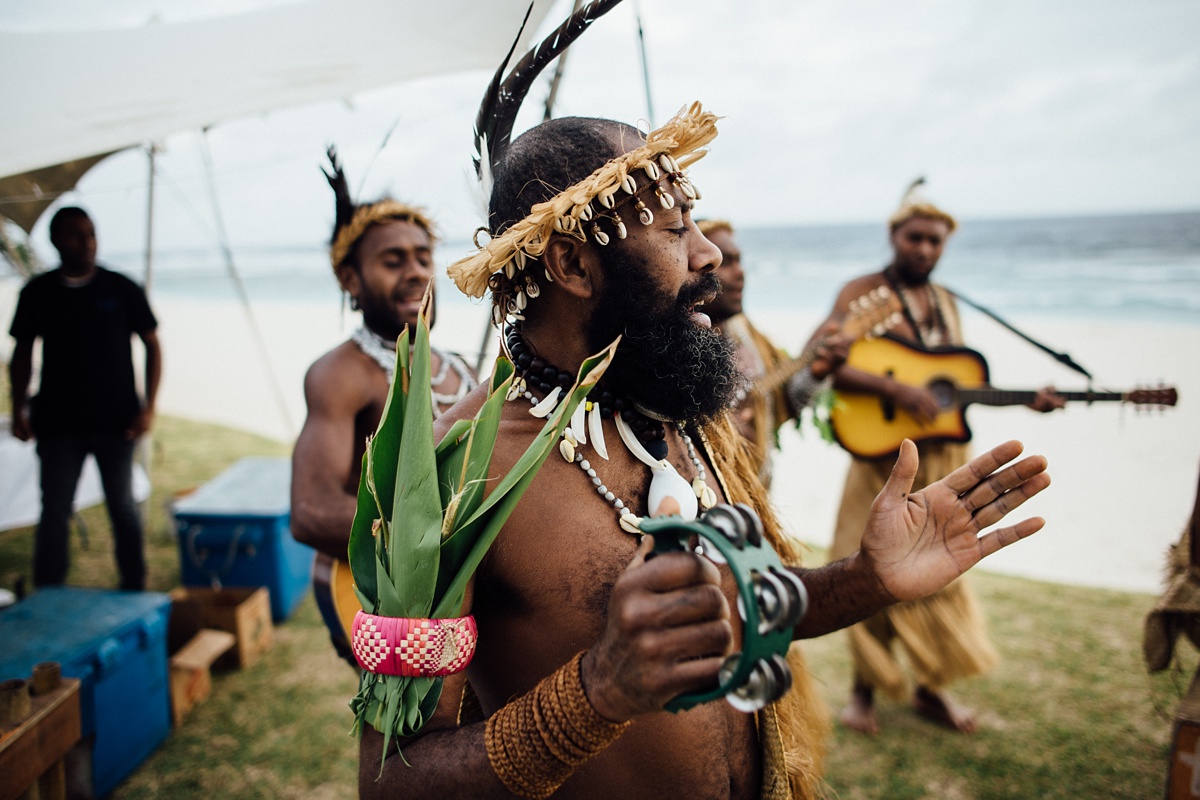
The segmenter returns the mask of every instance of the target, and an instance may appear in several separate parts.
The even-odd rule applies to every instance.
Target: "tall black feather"
[[[476,153],[475,164],[478,175],[482,176],[482,160],[486,146],[488,162],[493,173],[502,161],[510,141],[517,114],[523,101],[536,78],[547,65],[583,33],[590,24],[616,6],[622,0],[594,0],[571,16],[517,63],[502,81],[502,77],[525,25],[524,21],[512,47],[497,71],[484,97],[475,124]],[[532,4],[526,14],[526,22],[532,9]]]
[[[332,172],[327,171],[322,167],[322,171],[335,194],[335,222],[331,242],[336,239],[338,233],[343,227],[351,222],[355,210],[355,206],[351,198],[347,180],[338,158],[335,146],[330,145],[327,150],[327,155],[330,161]]]

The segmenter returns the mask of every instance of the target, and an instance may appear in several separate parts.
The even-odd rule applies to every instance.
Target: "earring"
[[[354,295],[349,295],[349,303],[351,311],[359,311],[360,307],[358,298]]]

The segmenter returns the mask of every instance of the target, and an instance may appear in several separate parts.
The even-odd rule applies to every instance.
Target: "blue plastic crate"
[[[295,541],[290,532],[290,462],[287,458],[248,457],[240,460],[190,495],[175,503],[173,510],[180,551],[182,584],[188,586],[268,587],[273,621],[281,622],[291,615],[310,587],[315,550]]]
[[[29,598],[0,612],[0,679],[28,678],[35,664],[45,661],[59,661],[64,676],[81,679],[82,737],[94,737],[92,744],[92,786],[97,797],[108,793],[133,770],[164,740],[170,728],[169,683],[166,636],[171,600],[161,593],[107,591],[72,587],[43,588]]]

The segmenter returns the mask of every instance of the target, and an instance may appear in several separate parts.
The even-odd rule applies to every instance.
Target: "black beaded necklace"
[[[530,391],[535,390],[544,395],[558,387],[567,392],[574,384],[576,375],[558,368],[540,356],[515,326],[507,326],[504,336],[506,348],[513,361],[517,377],[523,379]],[[598,403],[602,418],[609,419],[619,413],[653,457],[659,459],[666,458],[668,447],[665,439],[666,431],[662,422],[651,418],[637,410],[633,403],[603,388],[603,381],[593,393],[590,402]]]
[[[893,269],[890,265],[883,270],[883,276],[900,300],[904,316],[911,326],[918,341],[922,346],[929,347],[931,343],[927,341],[922,328],[918,323],[910,302],[909,294],[897,277],[893,273]],[[925,321],[929,323],[925,329],[932,335],[939,335],[943,340],[948,338],[948,331],[936,292],[928,281],[925,285],[928,294],[929,312]]]

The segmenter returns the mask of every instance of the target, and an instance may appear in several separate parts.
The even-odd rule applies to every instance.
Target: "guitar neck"
[[[972,403],[983,405],[996,406],[1025,405],[1033,402],[1037,393],[1032,390],[1007,390],[988,388],[984,389],[959,389],[958,398],[961,405]],[[1126,394],[1118,392],[1083,391],[1066,392],[1055,392],[1065,400],[1090,403],[1095,402],[1120,402],[1126,400]]]
[[[817,357],[817,344],[808,346],[798,357],[780,363],[766,372],[753,383],[753,392],[760,395],[767,395],[776,390],[795,374],[811,364]]]

